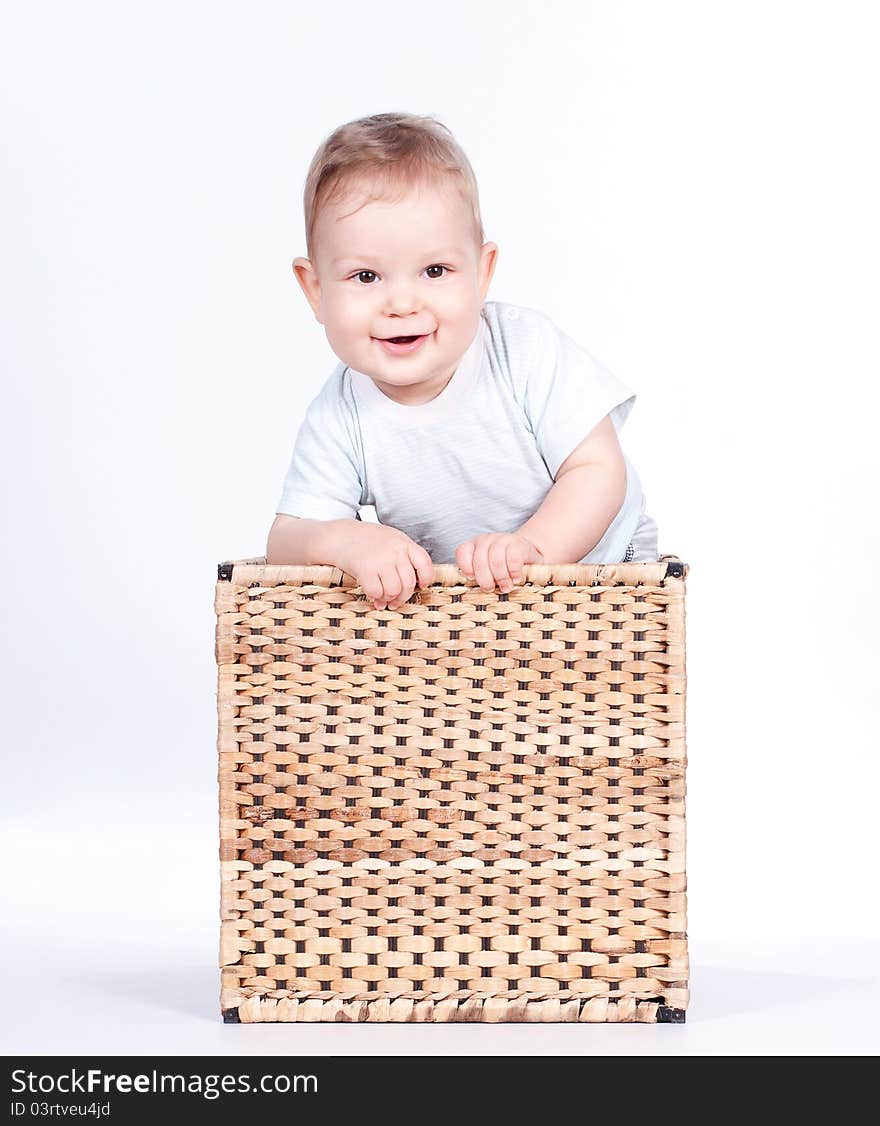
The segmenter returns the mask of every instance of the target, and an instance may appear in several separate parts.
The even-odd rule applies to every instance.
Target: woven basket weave
[[[263,558],[221,564],[216,588],[221,859],[221,1008],[226,1021],[684,1021],[688,998],[685,878],[685,563],[666,555],[656,564],[530,566],[511,593],[484,592],[453,565],[435,565],[433,582],[396,610],[377,611],[348,575],[332,567],[267,566]]]

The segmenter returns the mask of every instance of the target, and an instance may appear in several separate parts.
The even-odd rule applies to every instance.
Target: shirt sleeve
[[[635,403],[635,393],[565,333],[558,329],[549,318],[543,318],[543,331],[537,334],[544,346],[528,367],[523,405],[540,453],[553,479],[569,455],[606,415],[610,415],[618,433]]]
[[[332,384],[328,384],[309,406],[296,438],[290,463],[275,512],[310,519],[330,520],[357,517],[363,493],[354,422],[346,416],[343,402]]]

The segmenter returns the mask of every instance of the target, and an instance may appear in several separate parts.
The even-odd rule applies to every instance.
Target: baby
[[[485,299],[497,260],[497,244],[484,241],[476,181],[468,159],[446,128],[433,118],[386,112],[344,124],[326,139],[311,162],[304,193],[307,257],[294,259],[295,275],[340,362],[310,404],[298,434],[265,553],[269,564],[331,564],[353,576],[377,609],[396,609],[433,578],[433,563],[453,563],[484,590],[511,591],[526,564],[657,560],[657,524],[647,515],[639,477],[620,449],[617,432],[631,411],[636,395],[539,311]],[[374,506],[379,523],[360,519],[361,506]]]

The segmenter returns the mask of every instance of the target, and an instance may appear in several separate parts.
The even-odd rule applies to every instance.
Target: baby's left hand
[[[491,591],[497,582],[502,592],[509,592],[513,587],[514,583],[522,579],[522,565],[529,563],[539,564],[545,562],[542,553],[531,541],[516,533],[487,533],[461,544],[456,550],[456,561],[459,568],[468,578],[475,578],[484,591]]]

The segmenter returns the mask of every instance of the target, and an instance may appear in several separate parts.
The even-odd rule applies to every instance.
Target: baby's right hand
[[[376,609],[396,609],[410,598],[417,582],[422,586],[429,586],[433,578],[433,563],[427,551],[398,529],[385,525],[364,522],[338,559],[340,568],[353,576],[361,587],[366,598],[372,601]]]

